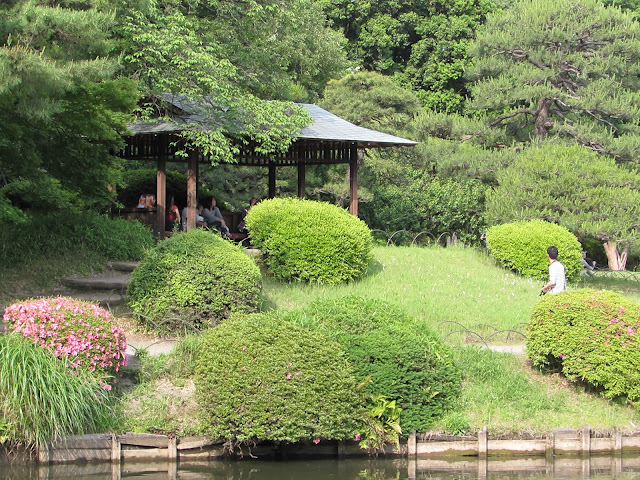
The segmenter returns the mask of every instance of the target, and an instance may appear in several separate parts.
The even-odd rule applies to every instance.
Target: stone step
[[[60,280],[62,284],[67,287],[82,290],[105,290],[109,291],[113,290],[117,292],[125,292],[127,284],[130,280],[131,275],[127,273],[112,271],[108,271],[101,274],[92,276],[77,276],[65,277]]]
[[[66,295],[67,297],[100,305],[103,308],[110,310],[118,306],[125,305],[126,301],[126,297],[123,292],[112,290],[108,291],[90,291],[76,292]]]
[[[107,267],[112,270],[126,272],[131,272],[139,265],[139,261],[114,261],[107,263]]]

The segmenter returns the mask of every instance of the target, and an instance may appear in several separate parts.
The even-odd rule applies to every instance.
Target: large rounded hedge
[[[321,330],[335,339],[347,353],[349,361],[353,366],[358,383],[370,376],[372,382],[364,387],[364,392],[372,395],[381,394],[389,400],[396,400],[396,404],[402,409],[400,422],[403,432],[426,431],[461,393],[461,372],[453,363],[449,348],[424,325],[419,325],[403,311],[386,302],[355,296],[348,296],[343,298],[318,301],[303,310],[289,313],[290,319],[315,330]]]
[[[322,283],[334,284],[359,278],[365,273],[372,255],[372,235],[366,224],[343,209],[331,204],[293,198],[274,198],[260,203],[252,208],[246,218],[246,223],[252,243],[262,251],[268,269],[277,279],[311,281]]]
[[[625,396],[633,400],[640,398],[640,316],[640,306],[614,292],[589,289],[581,289],[545,296],[534,308],[528,329],[527,352],[534,365],[560,371],[571,380],[580,380],[602,389],[607,397]]]
[[[557,246],[559,253],[558,260],[564,265],[567,280],[577,280],[582,269],[581,263],[582,257],[580,244],[576,237],[564,227],[540,220],[531,220],[498,225],[490,228],[486,234],[487,246],[492,256],[507,268],[511,269],[523,275],[543,280],[548,278],[548,272],[549,262],[547,258],[547,248],[552,245]]]
[[[148,327],[160,333],[188,333],[217,324],[234,312],[255,312],[258,307],[261,288],[261,275],[259,269],[252,259],[244,253],[243,249],[220,237],[218,233],[202,229],[197,229],[187,232],[179,233],[161,242],[150,251],[133,273],[128,288],[129,304],[135,313],[140,314],[141,321]]]
[[[314,438],[316,442],[328,439],[346,439],[357,433],[363,414],[361,401],[351,369],[346,361],[339,345],[320,332],[313,332],[289,322],[262,314],[244,316],[237,315],[206,332],[196,360],[196,396],[201,412],[200,421],[207,436],[226,440],[232,446],[262,440],[296,442]]]

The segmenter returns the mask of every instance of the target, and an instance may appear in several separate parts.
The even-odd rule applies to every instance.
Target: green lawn
[[[532,368],[524,355],[498,353],[478,348],[481,337],[487,340],[495,331],[513,329],[522,332],[544,282],[520,277],[497,266],[491,258],[479,250],[461,247],[446,248],[378,247],[374,249],[374,261],[367,276],[361,281],[339,286],[306,285],[297,283],[288,284],[265,279],[263,308],[296,309],[320,298],[357,294],[393,302],[402,307],[418,321],[434,329],[451,345],[457,362],[465,373],[463,396],[454,409],[434,429],[455,433],[480,430],[485,425],[494,433],[543,433],[559,427],[580,427],[587,424],[598,430],[605,430],[612,426],[635,430],[640,418],[637,408],[621,402],[617,404],[569,383],[560,375],[544,375]],[[596,276],[584,279],[569,288],[589,287],[615,290],[639,302],[638,283],[632,280],[613,280]],[[490,337],[489,343],[526,343],[522,336],[507,332]],[[464,329],[474,332],[453,333],[449,332]]]
[[[265,302],[263,308],[274,308],[288,310],[302,306],[319,298],[336,297],[351,294],[361,295],[392,302],[400,306],[419,321],[444,334],[453,330],[459,330],[461,325],[486,337],[496,330],[510,329],[527,321],[531,309],[537,300],[542,282],[524,278],[499,268],[491,258],[476,249],[461,247],[440,248],[394,247],[377,247],[374,251],[374,260],[368,274],[363,280],[346,285],[331,286],[291,284],[279,283],[267,278],[264,285]],[[478,340],[477,337],[451,335],[448,339]],[[512,336],[512,340],[522,342],[522,337]],[[443,322],[455,322],[459,325]]]

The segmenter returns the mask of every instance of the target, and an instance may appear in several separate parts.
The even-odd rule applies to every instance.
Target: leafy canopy
[[[639,76],[640,70],[640,26],[633,15],[612,7],[606,7],[597,0],[562,0],[555,2],[540,0],[517,0],[508,10],[488,16],[484,30],[479,34],[470,52],[474,59],[469,78],[475,82],[471,89],[473,97],[471,109],[489,114],[491,126],[504,126],[515,141],[527,141],[531,138],[560,137],[622,160],[635,160],[640,141],[640,127],[636,121],[640,112]]]
[[[497,174],[499,185],[487,195],[487,219],[492,224],[504,223],[519,220],[541,219],[562,225],[580,237],[591,237],[603,242],[613,241],[625,246],[636,245],[640,240],[638,220],[640,216],[640,175],[616,164],[613,159],[601,157],[579,146],[546,145],[525,150],[514,163]]]

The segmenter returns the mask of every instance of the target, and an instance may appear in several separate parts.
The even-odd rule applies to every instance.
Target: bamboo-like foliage
[[[67,434],[78,434],[98,430],[106,421],[111,412],[106,393],[100,386],[98,379],[87,373],[79,371],[72,374],[62,361],[21,335],[10,334],[0,336],[0,443],[19,444],[31,447],[41,446],[51,439]]]

